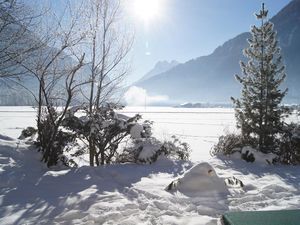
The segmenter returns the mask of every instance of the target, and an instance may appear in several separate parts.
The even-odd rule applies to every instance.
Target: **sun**
[[[160,4],[162,0],[135,0],[134,5],[134,10],[137,16],[146,22],[149,22],[154,19],[160,16],[161,10],[161,4]]]

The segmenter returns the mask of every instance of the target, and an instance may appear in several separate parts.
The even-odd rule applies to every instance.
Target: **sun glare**
[[[138,17],[144,20],[144,22],[149,22],[154,19],[158,16],[160,15],[161,5],[161,0],[135,0],[134,7],[135,12]]]

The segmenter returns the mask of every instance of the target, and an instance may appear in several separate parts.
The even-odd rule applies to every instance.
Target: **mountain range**
[[[212,54],[187,61],[187,62],[176,65],[165,71],[157,73],[154,76],[152,71],[150,76],[145,76],[133,85],[146,89],[150,95],[167,95],[174,102],[229,102],[231,96],[238,97],[240,94],[241,85],[234,79],[234,74],[241,74],[241,70],[239,64],[241,60],[245,62],[248,60],[243,56],[242,50],[248,46],[247,40],[250,36],[250,32],[245,32],[227,41],[221,46],[217,47]],[[286,103],[300,103],[300,93],[299,89],[300,85],[300,0],[293,0],[270,20],[274,23],[274,28],[277,32],[277,36],[286,68],[287,77],[282,89],[288,86],[289,90],[285,100]]]
[[[163,73],[173,68],[179,64],[180,63],[175,60],[173,60],[169,62],[165,60],[163,61],[158,61],[152,69],[142,77],[139,81],[143,81],[148,79],[158,74]]]

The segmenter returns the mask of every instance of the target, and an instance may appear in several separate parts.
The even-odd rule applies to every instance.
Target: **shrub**
[[[273,150],[274,154],[265,154],[267,155],[258,154],[254,155],[252,151],[241,151],[247,147],[255,149],[255,146],[257,146],[257,139],[253,138],[247,140],[243,140],[241,136],[236,134],[228,134],[220,137],[217,144],[213,146],[211,151],[211,155],[220,155],[218,154],[226,155],[230,155],[236,152],[240,152],[242,159],[248,162],[253,162],[259,160],[261,161],[265,159],[269,164],[278,162],[283,164],[296,165],[300,164],[300,124],[292,123],[290,124],[285,124],[280,135],[276,138],[276,142],[274,145],[278,146]]]
[[[77,138],[81,138],[85,140],[89,145],[90,153],[93,149],[92,157],[98,167],[100,165],[114,163],[118,154],[118,149],[120,144],[132,133],[136,133],[140,130],[137,121],[141,118],[139,114],[132,117],[128,117],[124,115],[117,113],[116,110],[123,108],[113,104],[107,104],[97,109],[91,113],[83,107],[81,113],[84,115],[80,117],[75,116],[75,111],[70,110],[67,116],[63,122],[64,127],[74,132]],[[75,109],[79,110],[80,108]]]
[[[280,149],[279,154],[280,162],[286,164],[291,164],[293,165],[300,164],[300,124],[290,123],[292,124],[286,124],[283,129],[283,131],[280,137]]]
[[[24,139],[30,137],[31,137],[37,133],[37,129],[33,127],[28,127],[24,129],[23,129],[19,138],[20,139]]]
[[[175,135],[173,135],[170,140],[164,141],[162,146],[162,150],[167,157],[173,158],[181,160],[188,160],[190,156],[190,150],[189,145],[185,142],[180,141]]]
[[[37,143],[43,153],[43,160],[49,166],[56,165],[59,161],[68,166],[77,166],[76,158],[88,152],[91,154],[91,146],[94,152],[92,158],[96,163],[97,166],[105,164],[130,162],[139,163],[150,163],[154,162],[161,156],[165,156],[173,159],[188,160],[190,151],[188,145],[174,136],[169,140],[162,142],[152,136],[152,122],[147,120],[142,123],[137,122],[141,119],[141,115],[137,115],[130,117],[117,113],[118,106],[108,104],[90,113],[83,107],[77,107],[69,109],[59,128],[58,129],[52,125],[51,121],[57,117],[50,118],[48,114],[43,114],[39,128],[39,138]],[[85,142],[85,146],[78,142]],[[125,146],[126,141],[131,144]],[[53,112],[52,116],[57,115]],[[79,109],[80,113],[76,114]]]
[[[210,155],[216,155],[221,154],[226,155],[230,155],[237,151],[238,151],[244,146],[244,142],[242,140],[242,136],[237,134],[231,133],[229,134],[220,136],[217,144],[213,146],[210,153],[212,154]]]
[[[256,159],[253,153],[249,151],[244,151],[246,152],[241,152],[241,159],[245,160],[247,162],[251,162],[251,163],[255,161]]]
[[[53,118],[50,118],[50,115],[44,112],[42,116],[40,121],[38,133],[39,133],[38,138],[36,144],[42,152],[43,156],[42,160],[46,163],[48,167],[55,165],[59,162],[63,163],[64,165],[68,165],[67,161],[64,155],[64,148],[70,143],[74,142],[75,138],[74,134],[70,132],[64,131],[59,127],[56,128],[52,120],[56,120],[58,112],[53,108],[52,114]]]
[[[176,136],[172,136],[170,140],[164,141],[160,141],[154,137],[141,138],[135,139],[133,141],[129,146],[124,149],[123,153],[118,156],[118,161],[124,163],[124,162],[143,163],[150,163],[156,162],[159,157],[162,156],[172,159],[183,160],[188,160],[190,155],[190,149],[187,143],[180,141]]]

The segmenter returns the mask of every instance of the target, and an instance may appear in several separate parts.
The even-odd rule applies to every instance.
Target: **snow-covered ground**
[[[23,127],[35,125],[35,111],[29,107],[0,107],[0,224],[171,224],[217,224],[221,214],[229,210],[255,210],[288,209],[300,208],[300,166],[276,166],[264,164],[253,164],[238,160],[226,158],[220,159],[211,157],[208,152],[218,136],[229,130],[234,130],[234,112],[230,109],[192,109],[158,108],[127,108],[123,110],[126,114],[131,115],[142,111],[143,118],[154,120],[154,135],[165,139],[174,134],[178,135],[183,140],[189,143],[193,151],[191,163],[175,162],[165,160],[149,165],[128,165],[108,166],[97,168],[81,167],[77,169],[48,170],[39,160],[39,154],[25,143],[16,139],[19,135]],[[205,160],[216,170],[217,180],[233,176],[243,181],[245,186],[241,188],[228,188],[228,193],[209,195],[205,192],[201,192],[196,195],[191,195],[185,192],[176,191],[168,192],[165,188],[194,165]],[[205,184],[204,180],[196,183],[200,185]]]
[[[200,161],[207,160],[211,158],[209,151],[213,145],[218,139],[218,137],[226,132],[235,130],[234,113],[234,109],[216,108],[182,108],[160,107],[149,107],[145,108],[141,107],[128,107],[123,110],[127,115],[133,116],[137,113],[141,113],[144,120],[149,120],[154,121],[154,136],[159,137],[163,139],[167,139],[174,135],[178,136],[181,140],[187,142],[190,146],[192,150],[191,157],[192,161]]]

